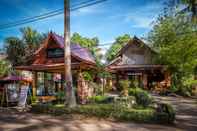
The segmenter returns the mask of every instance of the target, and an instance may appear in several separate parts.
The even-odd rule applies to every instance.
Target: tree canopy
[[[90,38],[81,36],[79,33],[73,33],[72,37],[71,38],[71,42],[79,44],[83,47],[88,48],[91,52],[94,57],[95,57],[96,61],[96,62],[100,64],[102,62],[100,61],[102,56],[100,56],[102,55],[98,53],[99,48],[98,47],[99,43],[99,39],[96,37]]]
[[[185,16],[184,14],[176,15],[171,14],[167,14],[159,17],[155,23],[155,24],[151,32],[149,33],[148,38],[149,42],[151,43],[153,48],[157,50],[159,53],[157,61],[159,63],[168,65],[171,72],[173,76],[173,79],[174,85],[178,86],[182,88],[187,86],[191,86],[193,78],[194,71],[197,66],[197,38],[196,25],[191,22],[185,21]]]
[[[9,61],[5,60],[0,60],[0,77],[2,77],[6,76],[11,73],[12,73],[13,69],[12,71],[12,67]]]
[[[17,37],[7,37],[5,40],[5,50],[8,56],[8,60],[12,63],[12,65],[16,66],[18,65],[27,64],[31,61],[32,57],[31,57],[35,51],[40,45],[43,39],[45,39],[47,35],[45,34],[38,33],[37,31],[29,27],[24,27],[26,28],[21,28],[20,31],[22,33],[22,37],[21,39]]]
[[[125,35],[120,36],[115,39],[115,41],[107,51],[106,53],[106,57],[107,61],[110,61],[114,59],[120,49],[126,44],[127,44],[127,43],[131,38],[132,37],[128,34],[123,34]]]

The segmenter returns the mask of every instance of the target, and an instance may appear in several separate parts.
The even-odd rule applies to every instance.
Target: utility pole
[[[72,78],[71,67],[71,57],[70,40],[70,0],[64,0],[64,50],[65,72],[65,89],[66,93],[65,98],[65,105],[68,107],[75,107],[76,105],[76,101],[75,94],[73,86]]]

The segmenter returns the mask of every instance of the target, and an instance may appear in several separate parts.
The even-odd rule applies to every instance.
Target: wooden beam
[[[33,77],[32,88],[32,95],[35,96],[36,96],[37,92],[36,94],[37,84],[37,72],[34,71],[33,73]]]

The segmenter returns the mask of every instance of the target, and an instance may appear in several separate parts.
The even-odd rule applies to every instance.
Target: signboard
[[[8,84],[7,87],[7,101],[10,102],[17,102],[18,96],[18,92],[17,88],[18,90],[18,85],[14,83],[15,84]]]
[[[20,106],[24,107],[26,103],[28,90],[30,88],[26,85],[22,85],[21,88],[19,96],[18,106]]]
[[[60,48],[55,48],[51,49],[47,49],[47,57],[49,58],[53,58],[64,57],[64,50]]]

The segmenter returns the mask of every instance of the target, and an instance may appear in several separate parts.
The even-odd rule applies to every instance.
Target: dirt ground
[[[168,125],[146,124],[139,124],[131,122],[127,123],[123,122],[117,122],[100,119],[93,118],[89,118],[73,116],[61,116],[57,117],[48,115],[42,115],[27,113],[17,113],[13,111],[7,110],[9,111],[5,111],[5,110],[0,112],[0,131],[180,131],[184,130],[189,131],[197,131],[197,100],[193,99],[187,99],[171,97],[159,97],[155,96],[157,100],[172,103],[175,108],[176,108],[177,114],[175,125]]]

